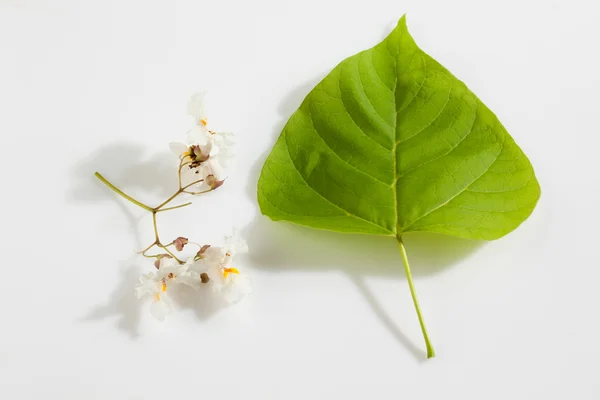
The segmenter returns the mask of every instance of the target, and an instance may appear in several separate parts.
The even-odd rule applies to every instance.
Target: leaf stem
[[[111,189],[124,198],[128,200],[134,204],[148,211],[153,212],[154,210],[150,207],[133,198],[122,191],[115,186],[111,183],[98,172],[95,172],[94,175],[99,179],[106,185]]]
[[[405,271],[411,294],[416,312],[417,313],[420,325],[425,342],[427,350],[427,358],[431,358],[435,356],[434,350],[429,338],[428,334],[420,308],[412,278],[412,276],[406,252],[401,236],[397,235],[396,237],[403,261]]]

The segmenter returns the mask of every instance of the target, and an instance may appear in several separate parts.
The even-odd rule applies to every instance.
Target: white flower
[[[210,266],[207,272],[214,291],[219,293],[227,303],[233,304],[243,300],[246,296],[250,294],[252,290],[249,278],[246,274],[233,267],[224,267],[221,265],[215,264]]]
[[[226,170],[233,156],[232,148],[234,144],[233,134],[228,132],[215,132],[207,128],[207,119],[204,106],[204,92],[193,95],[188,105],[188,113],[195,118],[196,124],[187,134],[187,143],[170,143],[170,149],[186,164],[182,171],[182,184],[184,185],[207,178],[212,175],[216,181],[222,181],[227,177]],[[206,183],[194,186],[199,189],[216,188]]]
[[[185,264],[181,265],[173,258],[163,257],[160,261],[160,267],[153,273],[144,274],[140,278],[140,283],[135,286],[136,295],[139,299],[150,296],[153,301],[150,307],[150,311],[153,316],[162,322],[172,310],[172,301],[168,293],[178,284],[185,284],[196,288],[200,281],[199,275],[192,271],[188,270],[194,259],[189,260]]]
[[[198,92],[193,95],[187,105],[188,114],[194,117],[197,123],[206,126],[207,124],[207,119],[206,115],[204,102],[205,92]]]
[[[220,293],[226,302],[230,303],[234,303],[238,302],[251,293],[250,281],[247,275],[239,270],[235,261],[237,255],[246,252],[248,248],[245,242],[234,232],[233,236],[226,238],[225,243],[223,247],[216,247],[212,246],[205,250],[200,263],[194,264],[199,268],[204,269],[210,279],[209,283],[214,291]]]

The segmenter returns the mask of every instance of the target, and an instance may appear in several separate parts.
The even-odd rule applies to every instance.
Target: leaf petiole
[[[396,238],[401,254],[405,271],[411,294],[422,332],[425,342],[427,350],[427,358],[431,358],[435,356],[435,352],[429,338],[428,334],[420,308],[416,293],[416,291],[412,280],[412,276],[406,252],[401,236],[397,234]]]

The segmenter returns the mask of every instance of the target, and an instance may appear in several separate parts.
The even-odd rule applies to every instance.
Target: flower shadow
[[[402,263],[395,238],[365,235],[344,234],[308,228],[284,222],[274,222],[260,214],[245,230],[244,235],[248,239],[250,251],[249,258],[253,266],[277,273],[290,270],[317,271],[339,270],[347,275],[369,304],[375,314],[394,338],[419,360],[424,359],[424,353],[420,346],[415,345],[396,324],[388,308],[381,305],[366,283],[366,278],[376,276],[395,279],[406,279],[403,270]],[[414,278],[436,275],[472,254],[484,243],[482,242],[429,233],[411,233],[404,236],[405,245],[408,250]],[[277,140],[287,120],[299,106],[304,98],[320,79],[317,79],[299,87],[290,94],[281,104],[279,112],[283,119],[275,127],[273,134],[273,143]],[[261,169],[272,146],[251,168],[247,189],[247,194],[253,202],[257,202],[257,184]]]
[[[116,326],[118,330],[122,331],[132,339],[140,337],[139,326],[141,311],[141,304],[136,297],[133,289],[134,285],[138,282],[142,269],[137,261],[137,257],[132,257],[120,263],[120,272],[121,276],[118,280],[118,284],[109,296],[107,302],[96,306],[89,311],[86,315],[79,319],[81,321],[92,321],[103,320],[109,318],[116,318]]]
[[[107,146],[85,157],[72,168],[72,185],[67,193],[67,200],[73,203],[115,202],[128,221],[136,249],[142,249],[148,243],[142,243],[139,227],[141,219],[148,213],[140,214],[137,209],[115,194],[94,176],[94,172],[98,171],[126,193],[150,205],[154,199],[162,200],[172,194],[177,188],[176,170],[178,165],[170,153],[164,152],[148,155],[143,146],[128,142],[119,142]],[[142,312],[147,312],[148,301],[141,301],[136,298],[134,288],[141,274],[149,272],[154,269],[151,262],[134,253],[130,258],[119,263],[120,279],[106,302],[95,306],[78,321],[96,321],[116,318],[116,328],[134,339],[140,336],[140,320]],[[177,308],[192,309],[199,320],[206,320],[226,305],[204,291],[193,292],[182,286],[172,296]]]
[[[184,285],[180,285],[175,293],[171,296],[179,309],[188,309],[192,310],[196,317],[200,320],[207,320],[230,305],[223,300],[223,298],[215,293],[208,287],[197,290]]]
[[[160,152],[148,155],[146,149],[141,145],[130,142],[118,142],[102,148],[85,157],[72,168],[72,180],[73,184],[67,195],[69,200],[76,202],[92,202],[107,201],[110,197],[106,195],[106,189],[94,176],[94,172],[100,172],[120,188],[125,191],[140,196],[143,202],[144,197],[158,197],[162,198],[173,193],[177,186],[175,161],[173,157],[168,151]]]
[[[95,306],[86,314],[77,320],[84,322],[99,321],[110,319],[116,319],[115,327],[130,337],[133,341],[141,336],[140,325],[142,313],[149,313],[150,299],[141,300],[136,297],[134,288],[142,274],[148,272],[148,266],[140,256],[136,255],[120,263],[120,278],[117,285],[110,294],[106,302]],[[185,285],[178,285],[168,291],[177,311],[182,310],[192,310],[194,315],[201,321],[207,320],[230,305],[208,288],[194,289]]]

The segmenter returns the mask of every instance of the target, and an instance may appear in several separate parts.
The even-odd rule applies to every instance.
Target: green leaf
[[[258,199],[262,213],[275,220],[283,220],[316,228],[342,232],[394,236],[398,242],[410,290],[427,348],[428,358],[434,355],[418,302],[402,237],[404,232],[427,231],[475,239],[498,239],[518,227],[532,212],[540,196],[540,188],[530,162],[493,113],[459,80],[435,60],[420,50],[407,30],[405,16],[382,43],[343,61],[309,93],[299,108],[291,117],[265,163],[258,184]]]
[[[477,239],[496,239],[512,231],[530,215],[540,195],[540,189],[530,162],[493,113],[458,79],[431,57],[419,49],[407,30],[404,16],[393,31],[382,43],[343,61],[311,91],[287,124],[264,165],[258,185],[258,199],[262,213],[275,220],[284,220],[316,228],[345,232],[396,236],[404,232],[425,231]]]

